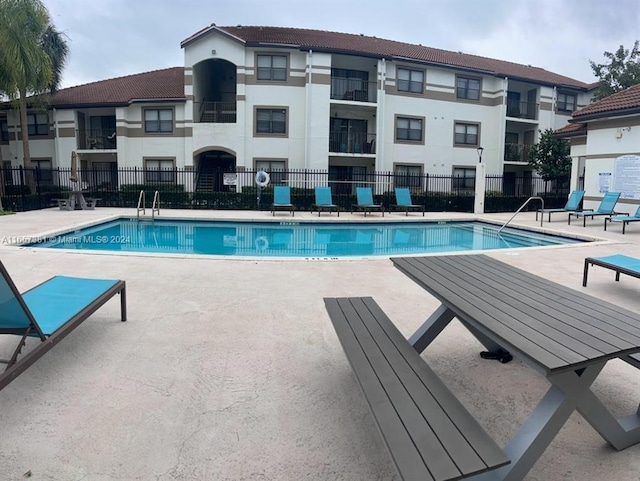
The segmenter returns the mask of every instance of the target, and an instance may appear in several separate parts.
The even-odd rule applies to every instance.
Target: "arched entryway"
[[[222,59],[209,59],[196,64],[193,69],[194,122],[217,123],[236,123],[237,101],[236,97],[237,91],[237,67],[232,63]]]
[[[202,151],[196,154],[196,164],[197,168],[196,177],[196,192],[224,192],[235,191],[235,186],[224,184],[224,173],[231,173],[236,171],[236,154],[230,151],[216,149]]]

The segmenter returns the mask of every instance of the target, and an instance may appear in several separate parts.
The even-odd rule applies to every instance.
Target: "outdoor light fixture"
[[[483,147],[478,147],[477,150],[479,161],[480,164],[482,161],[482,157],[484,149]]]

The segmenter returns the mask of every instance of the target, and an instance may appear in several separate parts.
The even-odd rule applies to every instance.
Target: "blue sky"
[[[66,35],[71,54],[63,78],[63,87],[183,64],[182,40],[212,23],[219,25],[259,25],[310,28],[369,35],[532,65],[587,82],[596,81],[588,62],[605,63],[603,51],[614,51],[621,45],[629,48],[640,35],[640,0],[405,0],[398,2],[367,0],[306,2],[302,0],[215,0],[110,0],[106,3],[83,0],[44,0],[56,27]]]

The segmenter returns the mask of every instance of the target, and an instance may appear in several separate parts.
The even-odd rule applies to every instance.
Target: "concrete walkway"
[[[120,214],[135,215],[134,210],[98,208],[94,211],[45,210],[0,217],[0,256],[21,292],[54,275],[119,278],[127,281],[129,322],[118,322],[119,302],[112,300],[0,393],[0,480],[19,480],[30,470],[32,480],[392,480],[397,476],[326,313],[322,297],[372,295],[408,337],[439,304],[393,267],[388,258],[328,261],[150,257],[20,248],[8,245],[18,237],[44,235]],[[517,361],[505,365],[479,358],[480,345],[455,322],[423,356],[496,440],[504,444],[548,387],[544,379]],[[640,257],[640,226],[630,225],[625,236],[617,225],[604,233],[601,219],[566,226],[566,216],[557,216],[543,228],[596,238],[601,241],[575,246],[492,252],[492,257],[640,313],[640,280],[623,276],[617,283],[611,271],[592,267],[587,288],[581,286],[584,257],[619,253]],[[640,444],[617,453],[576,413],[529,474],[527,480],[634,481],[640,480]],[[620,361],[611,361],[593,389],[617,415],[635,411],[640,401],[640,372]],[[162,211],[162,216],[265,220],[272,217],[268,212]],[[522,213],[512,224],[539,227],[532,213]],[[426,219],[467,218],[475,216],[428,213]],[[13,344],[2,339],[0,357],[7,357]],[[504,223],[510,213],[480,217]],[[317,219],[317,215],[296,212],[295,220]],[[362,215],[341,214],[340,220],[362,219]],[[385,220],[405,220],[404,214],[391,214]]]

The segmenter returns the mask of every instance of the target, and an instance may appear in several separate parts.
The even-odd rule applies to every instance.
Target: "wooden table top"
[[[391,259],[394,265],[453,311],[459,319],[472,325],[516,356],[524,357],[544,370],[548,374],[565,370],[575,370],[595,362],[640,352],[640,314],[633,312],[509,265],[485,255],[457,255],[451,256],[407,257]]]

